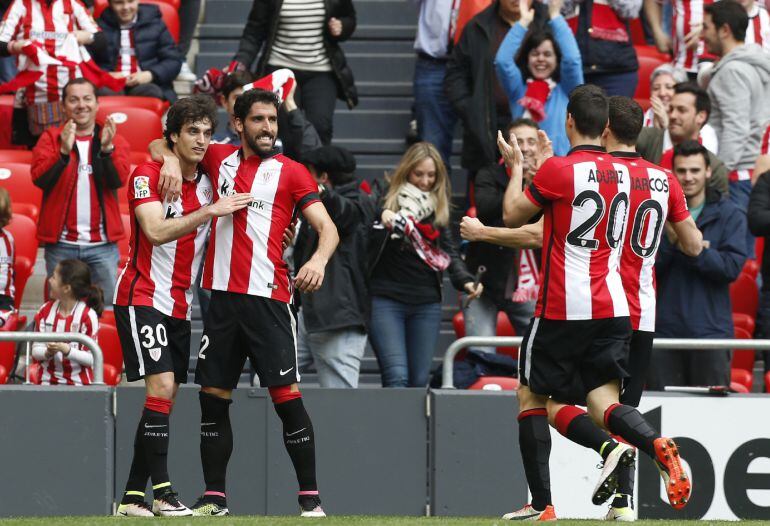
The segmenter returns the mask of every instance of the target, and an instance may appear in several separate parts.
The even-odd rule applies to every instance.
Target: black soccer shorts
[[[613,380],[623,381],[630,375],[627,371],[631,329],[629,317],[590,320],[550,320],[542,318],[533,318],[525,334],[519,354],[519,380],[535,394],[549,396],[556,401],[567,404],[585,405],[585,394]]]
[[[235,389],[248,357],[259,378],[261,386],[270,387],[289,385],[300,381],[297,363],[296,318],[291,306],[284,302],[263,297],[214,290],[212,295],[204,324],[194,381],[203,387],[214,387],[224,389]]]
[[[122,345],[127,381],[135,381],[149,375],[173,371],[176,383],[186,383],[190,352],[191,326],[190,321],[171,317],[149,306],[121,306],[115,305],[114,310],[119,337]]]

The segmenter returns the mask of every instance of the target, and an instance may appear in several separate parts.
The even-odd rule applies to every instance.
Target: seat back
[[[14,284],[15,290],[14,305],[16,309],[20,309],[26,284],[33,271],[33,264],[26,257],[17,256],[14,265]]]
[[[644,55],[639,55],[637,51],[637,57],[639,64],[637,88],[634,97],[637,99],[649,99],[650,95],[650,77],[655,68],[667,62],[659,57]]]
[[[146,152],[150,142],[162,136],[162,124],[156,113],[144,108],[125,107],[118,110],[100,107],[97,112],[97,120],[103,122],[108,116],[112,116],[117,126],[117,134],[128,142],[132,151]]]
[[[5,149],[0,149],[0,164],[5,163],[12,163],[31,164],[33,160],[33,155],[31,150]]]
[[[730,294],[733,312],[746,314],[756,319],[758,305],[758,288],[755,280],[745,273],[741,273],[737,279],[730,285]]]
[[[110,112],[120,111],[125,108],[129,107],[145,109],[154,112],[160,118],[169,106],[168,102],[152,97],[128,96],[116,95],[114,96],[105,96],[99,97],[98,102],[100,109]]]
[[[503,390],[517,390],[519,386],[519,381],[515,378],[507,377],[485,376],[486,377],[481,377],[467,389],[474,390],[492,390],[496,391]]]
[[[14,239],[15,251],[16,255],[27,258],[33,266],[37,257],[39,243],[36,236],[37,228],[36,223],[28,217],[23,215],[14,213],[11,221],[4,229],[9,231]]]
[[[117,381],[119,381],[119,375],[123,370],[123,354],[119,336],[117,330],[114,325],[111,325],[103,321],[99,326],[98,339],[99,345],[103,353],[105,369],[109,366],[119,373]],[[104,382],[114,386],[117,382],[113,383],[108,381],[107,374]]]
[[[19,209],[18,212],[24,211],[33,221],[37,221],[42,199],[42,191],[33,184],[29,164],[25,164],[12,162],[0,162],[0,183],[8,192],[11,198],[13,211],[17,213],[17,203],[27,205],[24,209]]]
[[[733,356],[731,364],[731,369],[739,369],[753,373],[755,358],[755,351],[752,349],[737,349],[733,351]],[[752,339],[751,334],[746,330],[736,326],[734,329],[734,335],[736,339]]]

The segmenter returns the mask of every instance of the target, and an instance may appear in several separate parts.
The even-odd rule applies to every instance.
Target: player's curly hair
[[[186,123],[203,122],[208,121],[212,127],[212,131],[216,129],[218,122],[216,105],[210,96],[201,94],[197,94],[177,101],[170,108],[167,114],[166,121],[166,127],[164,134],[168,147],[172,149],[174,145],[171,139],[172,134],[179,134]]]

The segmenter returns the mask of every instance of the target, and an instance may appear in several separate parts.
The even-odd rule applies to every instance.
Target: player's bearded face
[[[277,109],[271,104],[255,103],[252,107],[243,125],[243,139],[254,153],[262,155],[268,154],[273,150],[278,131],[277,118]]]

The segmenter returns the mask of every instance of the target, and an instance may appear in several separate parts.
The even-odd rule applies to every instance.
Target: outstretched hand
[[[505,140],[501,131],[498,131],[497,142],[498,148],[501,155],[506,166],[511,167],[523,164],[523,155],[518,145],[517,139],[514,133],[510,133],[510,143]]]

